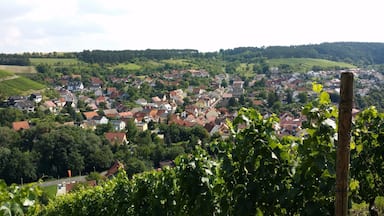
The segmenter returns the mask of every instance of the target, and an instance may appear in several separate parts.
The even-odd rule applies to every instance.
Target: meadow
[[[326,69],[341,68],[345,69],[349,68],[353,68],[357,67],[353,65],[348,63],[342,62],[337,62],[323,59],[303,58],[281,58],[277,59],[268,59],[267,62],[268,62],[270,66],[276,67],[280,67],[282,65],[289,65],[292,70],[293,68],[293,71],[301,72],[305,72],[310,71],[315,67]]]
[[[22,66],[6,65],[0,65],[0,70],[1,70],[14,73],[23,74],[35,73],[37,72],[34,66]]]
[[[63,66],[74,65],[79,63],[79,60],[75,58],[30,58],[32,65],[44,64],[53,65]]]
[[[14,74],[10,72],[4,70],[0,70],[0,79],[3,79],[4,78],[13,76]]]

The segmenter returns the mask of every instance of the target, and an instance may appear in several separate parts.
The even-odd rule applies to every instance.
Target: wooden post
[[[350,140],[351,136],[352,116],[353,94],[353,72],[344,72],[341,74],[340,95],[339,111],[338,134],[338,140],[336,162],[336,191],[335,214],[337,216],[346,216],[348,208],[348,179],[349,173],[350,151]]]

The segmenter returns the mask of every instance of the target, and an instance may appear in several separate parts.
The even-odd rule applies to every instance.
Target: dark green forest
[[[50,57],[55,58],[71,58],[76,57],[80,60],[90,63],[116,63],[133,61],[139,59],[149,59],[158,60],[174,58],[203,57],[209,57],[222,58],[228,61],[243,60],[263,57],[268,58],[318,58],[336,61],[342,61],[361,65],[380,64],[384,64],[384,43],[350,42],[336,42],[332,43],[326,43],[306,45],[288,46],[251,47],[241,47],[230,49],[222,49],[216,52],[202,52],[192,49],[171,49],[155,50],[151,49],[145,50],[121,50],[117,51],[111,50],[85,50],[81,52],[61,53],[34,53],[12,54],[0,54],[0,64],[13,65],[30,65],[28,58]]]
[[[285,46],[255,47],[242,47],[231,49],[223,49],[217,52],[201,53],[196,50],[153,50],[135,51],[131,50],[117,51],[110,51],[96,50],[92,51],[86,50],[77,54],[77,57],[81,60],[91,63],[116,63],[130,61],[141,58],[148,59],[153,59],[157,60],[173,58],[200,57],[209,57],[222,58],[227,61],[242,60],[248,60],[261,57],[270,58],[318,58],[336,61],[342,61],[361,65],[378,64],[384,64],[384,43],[345,42],[338,42],[336,43],[325,43],[314,45]]]

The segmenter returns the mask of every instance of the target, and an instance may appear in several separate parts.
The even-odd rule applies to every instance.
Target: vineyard
[[[338,109],[331,104],[329,94],[321,91],[321,87],[315,86],[314,90],[319,94],[318,99],[306,105],[301,112],[307,117],[303,127],[305,132],[299,137],[281,136],[274,131],[279,119],[274,114],[266,118],[253,109],[242,108],[235,119],[228,123],[233,136],[225,141],[220,140],[197,147],[193,154],[179,156],[175,161],[175,167],[138,174],[130,178],[122,170],[116,177],[93,188],[79,191],[52,200],[47,204],[43,202],[39,192],[32,193],[35,197],[24,191],[24,198],[12,199],[9,194],[16,193],[15,197],[20,197],[16,189],[7,193],[0,192],[0,210],[9,215],[21,212],[38,215],[244,215],[335,215],[335,179]],[[384,113],[379,113],[372,107],[363,111],[354,118],[352,137],[349,189],[349,203],[367,203],[373,208],[375,198],[384,195],[383,173],[384,133]],[[30,205],[24,205],[26,201],[35,200]],[[2,190],[6,190],[4,185],[0,185]]]

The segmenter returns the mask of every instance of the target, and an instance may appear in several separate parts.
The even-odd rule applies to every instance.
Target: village
[[[105,137],[113,144],[120,145],[129,143],[126,134],[126,125],[128,120],[133,120],[139,131],[146,131],[150,123],[165,123],[188,127],[199,125],[205,128],[210,135],[218,134],[224,139],[230,135],[226,121],[234,118],[237,114],[237,110],[240,106],[265,107],[272,107],[267,95],[273,92],[281,104],[306,102],[305,98],[312,98],[316,96],[312,90],[312,82],[323,84],[324,90],[337,97],[340,83],[339,76],[341,71],[311,71],[304,73],[281,74],[278,68],[271,68],[269,74],[257,74],[249,80],[243,80],[238,76],[230,74],[221,74],[213,76],[206,70],[174,70],[149,76],[142,76],[130,75],[126,77],[111,76],[104,81],[98,77],[92,77],[88,80],[83,80],[80,75],[63,76],[59,79],[50,81],[57,84],[53,89],[57,94],[58,98],[48,98],[39,93],[35,93],[28,96],[10,96],[6,102],[6,106],[16,108],[25,112],[34,112],[39,109],[59,116],[65,107],[70,106],[77,113],[81,113],[81,121],[77,120],[67,121],[62,124],[76,126],[86,129],[95,130],[98,125],[111,124],[114,130],[105,133]],[[363,96],[369,93],[370,89],[382,85],[384,81],[384,76],[373,70],[354,69],[356,84],[356,94]],[[294,135],[299,134],[302,123],[305,119],[300,113],[293,113],[288,110],[282,110],[278,114],[280,121],[277,133]],[[174,90],[167,91],[146,99],[142,97],[132,101],[128,107],[125,102],[132,99],[128,94],[120,89],[128,86],[139,93],[144,85],[156,89],[159,85],[166,86],[175,86]],[[193,79],[206,79],[208,84],[196,86],[190,85],[185,88],[178,88],[185,78]],[[17,131],[23,129],[27,129],[34,125],[29,120],[18,122],[13,122],[13,129]],[[238,105],[234,109],[230,109],[234,104]],[[158,134],[159,138],[163,138],[163,134]],[[152,128],[154,134],[159,132]],[[264,111],[265,116],[271,114]],[[79,109],[81,103],[84,109]],[[353,112],[358,113],[358,107]],[[250,102],[245,105],[244,100]],[[254,88],[255,84],[261,87]]]

